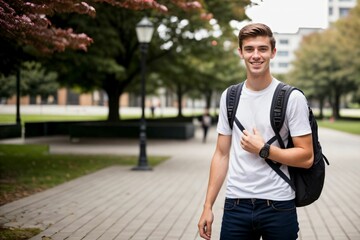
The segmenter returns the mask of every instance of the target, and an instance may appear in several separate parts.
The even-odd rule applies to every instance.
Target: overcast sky
[[[258,0],[252,2],[256,2],[260,5],[249,8],[246,11],[247,15],[252,19],[252,22],[261,22],[267,24],[274,32],[283,33],[295,33],[299,27],[327,28],[328,0],[263,0],[262,2]]]

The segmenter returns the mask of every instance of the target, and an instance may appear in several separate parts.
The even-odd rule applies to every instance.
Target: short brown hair
[[[271,50],[275,49],[276,41],[271,30],[267,25],[260,23],[251,23],[242,28],[239,32],[238,38],[239,44],[239,48],[242,49],[242,46],[243,42],[246,38],[253,37],[262,36],[266,36],[270,38]]]

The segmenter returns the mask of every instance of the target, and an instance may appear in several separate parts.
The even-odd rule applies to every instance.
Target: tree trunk
[[[206,109],[210,109],[211,105],[212,90],[211,92],[211,90],[207,90],[205,93],[206,105]]]
[[[335,97],[333,107],[333,116],[335,119],[339,119],[341,117],[340,114],[340,99],[341,95],[338,90],[336,91],[335,92]]]
[[[16,76],[16,122],[17,124],[21,124],[20,111],[20,97],[21,93],[20,84],[20,69],[18,69]]]
[[[324,103],[324,98],[320,98],[319,103],[319,118],[322,119],[323,119],[324,115],[323,111]]]
[[[183,93],[182,89],[181,84],[178,84],[177,87],[177,91],[178,107],[178,117],[183,117],[182,108],[182,97]]]
[[[104,81],[104,85],[103,87],[108,97],[108,110],[109,108],[107,121],[112,122],[116,122],[120,121],[120,117],[119,106],[120,108],[119,102],[119,98],[122,92],[121,93],[119,82],[114,79],[109,79],[106,81]]]

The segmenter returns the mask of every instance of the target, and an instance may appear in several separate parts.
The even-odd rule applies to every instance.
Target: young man
[[[226,89],[221,98],[219,119],[217,127],[218,136],[216,149],[212,159],[207,193],[203,211],[198,224],[200,236],[205,239],[211,239],[212,222],[214,218],[212,208],[227,174],[226,196],[220,238],[224,240],[247,240],[251,239],[276,240],[290,240],[297,239],[298,225],[296,209],[294,201],[295,194],[291,187],[258,155],[262,149],[268,150],[267,158],[282,164],[281,169],[285,174],[289,175],[287,166],[309,168],[313,162],[313,156],[311,130],[308,119],[308,111],[306,99],[299,91],[293,91],[290,96],[283,128],[280,133],[286,146],[290,132],[294,147],[282,150],[276,142],[269,147],[264,144],[275,135],[270,122],[270,110],[273,94],[279,81],[270,74],[270,60],[276,55],[275,41],[271,29],[263,24],[255,23],[246,26],[239,31],[239,53],[246,66],[247,76],[237,110],[236,117],[246,129],[242,133],[235,123],[233,129],[229,128],[226,106]]]

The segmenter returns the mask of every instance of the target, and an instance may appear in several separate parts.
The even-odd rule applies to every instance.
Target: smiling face
[[[244,60],[247,70],[248,79],[255,78],[267,78],[270,74],[270,60],[274,57],[276,52],[276,48],[272,48],[269,36],[255,36],[253,37],[248,37],[243,39],[241,47],[239,50],[240,57]]]

